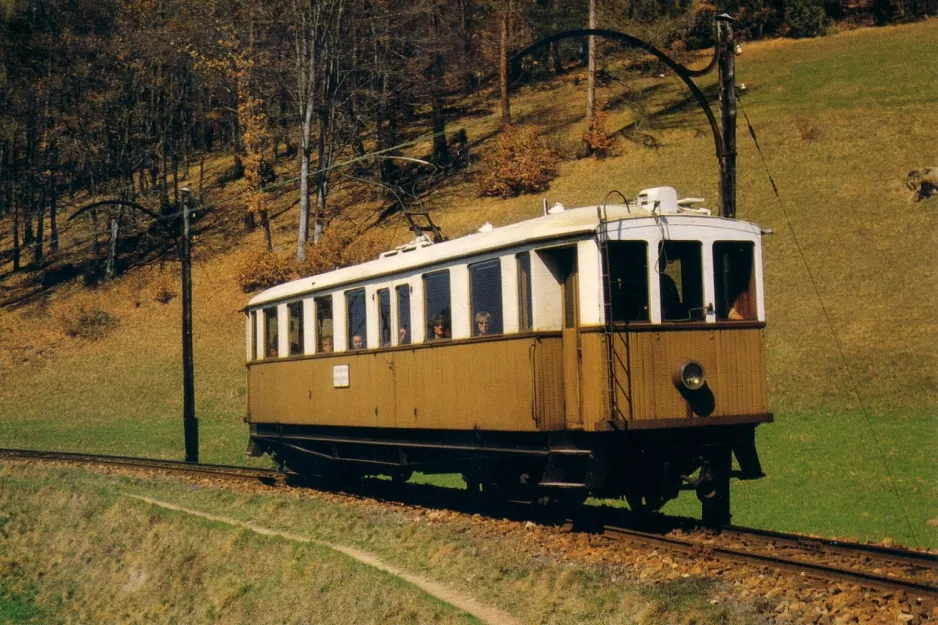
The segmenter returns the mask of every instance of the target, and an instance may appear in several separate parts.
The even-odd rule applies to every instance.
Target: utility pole
[[[185,461],[198,464],[199,458],[198,423],[195,413],[195,399],[192,330],[192,295],[191,272],[191,236],[189,202],[192,194],[188,186],[182,190],[182,230],[180,244],[180,257],[182,269],[182,345],[183,361],[184,421]]]
[[[723,150],[719,157],[721,180],[721,216],[736,219],[736,104],[735,77],[735,46],[733,26],[734,19],[725,13],[715,17],[720,49],[718,62],[719,72],[719,96],[723,145]]]

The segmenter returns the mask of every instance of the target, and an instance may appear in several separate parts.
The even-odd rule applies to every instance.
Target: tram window
[[[299,355],[304,353],[303,305],[302,301],[289,303],[287,307],[288,313],[289,345],[289,355]]]
[[[251,346],[251,360],[258,360],[257,339],[257,311],[251,311],[250,316],[250,322],[251,330],[250,334]]]
[[[519,330],[529,330],[533,327],[532,318],[532,281],[530,252],[524,252],[516,255],[518,270],[518,294],[519,316]]]
[[[750,242],[739,242],[723,241],[714,243],[713,250],[717,316],[717,320],[751,320],[757,318],[755,291],[754,244]]]
[[[358,350],[367,348],[365,290],[362,288],[345,292],[347,312],[348,343],[347,348],[350,350]]]
[[[425,301],[427,340],[434,340],[451,338],[452,334],[451,323],[451,310],[450,277],[448,269],[424,274]]]
[[[389,289],[381,289],[377,291],[379,338],[381,347],[386,347],[391,345],[391,312],[390,293]]]
[[[692,241],[661,241],[659,245],[658,266],[661,301],[661,317],[663,321],[684,321],[704,319],[701,242]]]
[[[469,265],[470,294],[472,329],[472,336],[503,333],[502,309],[501,267],[499,259],[494,259]]]
[[[317,341],[318,339],[317,352],[324,353],[334,351],[333,322],[333,316],[332,295],[315,298]]]
[[[411,341],[410,314],[410,285],[401,285],[396,287],[398,320],[398,345],[408,345]]]
[[[608,262],[612,315],[612,320],[616,322],[646,321],[650,319],[649,312],[647,243],[643,241],[609,241],[608,246]]]
[[[278,357],[278,325],[277,306],[263,309],[265,331],[264,335],[265,339],[264,344],[265,357],[270,358]]]

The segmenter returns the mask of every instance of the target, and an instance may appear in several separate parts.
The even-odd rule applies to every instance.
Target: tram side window
[[[450,277],[448,269],[424,274],[425,303],[427,335],[427,340],[435,340],[452,338],[451,319],[451,306]]]
[[[401,285],[396,287],[398,320],[398,345],[407,345],[411,343],[410,312],[410,285]]]
[[[472,329],[471,336],[480,336],[492,334],[499,334],[503,333],[502,306],[501,269],[499,259],[494,259],[469,265],[470,294]]]
[[[518,294],[519,316],[519,331],[529,330],[533,327],[532,316],[532,281],[530,252],[524,252],[516,255],[518,270]]]
[[[266,358],[274,358],[278,356],[278,325],[277,306],[263,309],[265,334],[264,335],[264,349]]]
[[[705,318],[703,299],[702,264],[702,246],[700,242],[692,241],[661,241],[659,245],[658,266],[662,316],[662,321],[680,321],[701,320]]]
[[[725,241],[714,243],[713,248],[717,316],[717,320],[752,320],[757,318],[755,290],[754,244],[750,242],[737,242]]]
[[[332,295],[320,297],[314,299],[316,312],[316,334],[318,342],[317,353],[326,353],[334,351],[333,334],[333,316]]]
[[[287,307],[288,313],[289,345],[289,356],[304,354],[304,344],[303,327],[304,323],[303,316],[303,305],[302,301],[289,303]]]
[[[391,345],[391,312],[390,293],[389,289],[381,289],[377,291],[379,337],[380,347],[386,347]]]
[[[257,337],[257,311],[251,311],[250,316],[250,320],[251,330],[250,335],[251,339],[251,360],[258,360]]]
[[[345,292],[347,312],[348,332],[348,344],[347,348],[350,350],[358,350],[367,348],[365,290],[362,288]]]
[[[643,241],[609,241],[608,246],[608,261],[612,316],[612,320],[616,322],[649,321],[649,290],[647,252],[648,244]]]

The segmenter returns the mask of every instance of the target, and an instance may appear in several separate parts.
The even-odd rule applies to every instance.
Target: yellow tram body
[[[729,520],[730,453],[734,451],[743,477],[762,475],[754,445],[754,427],[773,418],[768,414],[760,230],[755,224],[715,217],[677,202],[673,188],[643,190],[635,204],[559,210],[519,224],[483,230],[458,240],[432,243],[424,237],[370,262],[274,287],[253,298],[246,308],[248,415],[253,453],[269,452],[290,469],[300,472],[407,475],[413,470],[463,473],[470,485],[493,490],[626,496],[632,508],[657,509],[681,488],[696,487],[712,523]]]

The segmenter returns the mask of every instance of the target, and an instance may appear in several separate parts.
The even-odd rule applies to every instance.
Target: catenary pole
[[[720,49],[718,66],[719,70],[719,97],[721,117],[721,127],[723,138],[723,151],[719,158],[721,179],[721,215],[730,218],[736,218],[736,101],[735,78],[735,43],[732,17],[725,13],[715,17]]]
[[[182,190],[182,231],[180,251],[182,270],[182,344],[183,358],[184,424],[185,458],[186,462],[198,463],[199,459],[198,423],[195,413],[195,400],[192,332],[192,294],[191,271],[191,239],[189,203],[191,195],[189,188],[185,186]]]

